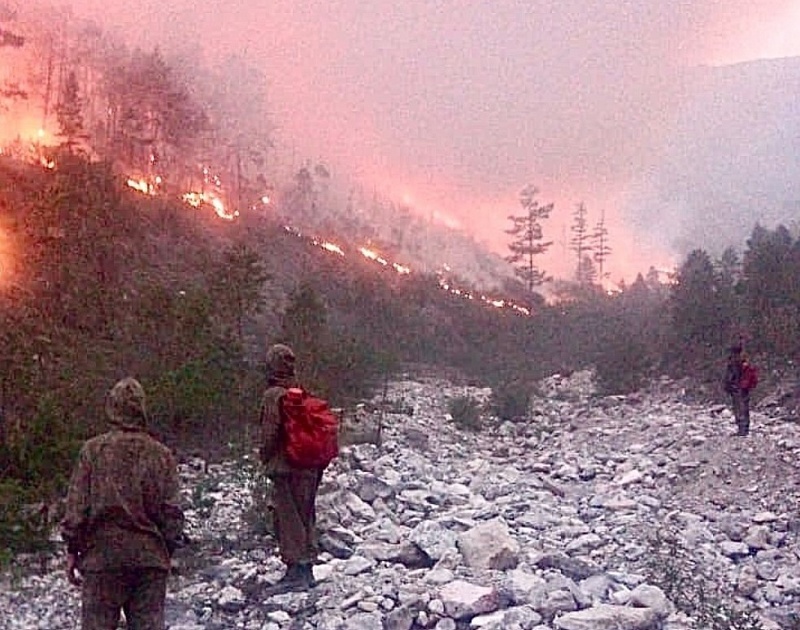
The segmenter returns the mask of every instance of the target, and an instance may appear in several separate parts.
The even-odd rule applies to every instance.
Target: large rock
[[[436,561],[440,559],[450,550],[456,547],[457,534],[443,525],[442,523],[435,521],[423,521],[416,526],[411,532],[409,536],[409,540],[422,550],[431,560]]]
[[[539,576],[520,569],[515,569],[507,573],[503,585],[504,591],[513,603],[518,604],[530,604],[537,608],[544,599],[547,590],[545,580]]]
[[[554,620],[554,627],[560,630],[655,630],[659,623],[659,617],[655,610],[647,608],[636,608],[606,604],[601,604],[579,611],[566,613]]]
[[[473,568],[482,569],[506,570],[516,567],[519,562],[520,547],[518,542],[512,537],[505,522],[499,519],[493,519],[474,527],[458,536],[458,547],[462,554],[467,565]]]
[[[500,600],[498,592],[492,587],[481,586],[461,580],[456,580],[446,585],[440,589],[439,596],[444,605],[446,614],[455,619],[466,619],[481,614],[493,612],[499,608]]]

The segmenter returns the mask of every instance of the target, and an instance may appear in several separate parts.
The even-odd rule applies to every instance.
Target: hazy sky
[[[125,33],[132,44],[159,45],[167,51],[204,49],[208,64],[229,54],[244,54],[267,74],[279,149],[297,159],[325,160],[335,176],[353,173],[366,185],[405,199],[426,214],[434,210],[453,218],[501,252],[506,241],[507,214],[518,212],[517,192],[528,182],[540,187],[542,202],[554,201],[557,209],[546,229],[556,242],[553,256],[563,253],[564,226],[578,201],[585,201],[593,224],[604,209],[611,232],[615,275],[672,262],[681,217],[676,215],[655,233],[647,233],[646,221],[631,222],[633,203],[648,203],[642,184],[660,165],[671,131],[697,89],[688,68],[761,58],[800,55],[800,2],[787,0],[376,0],[141,0],[71,0],[77,14],[96,19],[104,28]]]

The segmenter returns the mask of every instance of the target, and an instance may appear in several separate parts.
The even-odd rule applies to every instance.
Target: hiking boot
[[[264,594],[268,596],[286,593],[293,591],[301,591],[316,586],[316,582],[314,578],[311,564],[292,564],[287,567],[286,574],[276,583],[266,588]]]
[[[305,563],[298,565],[300,568],[300,573],[302,581],[310,588],[316,587],[317,583],[313,574],[313,565],[309,563],[307,564]]]

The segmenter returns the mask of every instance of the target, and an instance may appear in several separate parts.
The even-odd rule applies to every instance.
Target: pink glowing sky
[[[563,236],[576,203],[585,201],[593,224],[604,209],[613,240],[612,272],[617,276],[675,262],[664,235],[642,236],[623,219],[622,209],[629,200],[631,184],[654,167],[652,147],[662,144],[679,101],[685,97],[685,71],[690,67],[800,54],[800,5],[789,0],[404,0],[203,0],[137,0],[134,4],[110,0],[71,0],[75,12],[125,36],[132,45],[159,46],[167,52],[193,52],[202,46],[208,64],[231,54],[245,55],[269,77],[269,107],[277,127],[277,151],[297,159],[320,160],[331,166],[334,177],[344,173],[397,198],[404,197],[426,215],[434,210],[455,220],[503,254],[508,214],[518,212],[517,192],[528,182],[539,186],[542,202],[554,201],[557,209],[546,229],[557,243],[552,256],[563,255]]]

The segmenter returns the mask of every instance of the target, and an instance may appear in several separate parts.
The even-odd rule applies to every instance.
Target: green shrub
[[[490,401],[490,406],[493,413],[502,420],[515,420],[529,416],[531,390],[528,384],[518,380],[513,380],[501,383],[492,388],[492,393]]]
[[[0,568],[7,564],[16,553],[30,553],[51,550],[52,544],[49,540],[49,518],[43,504],[32,503],[36,495],[16,480],[0,480]]]
[[[638,338],[626,331],[619,331],[608,343],[607,347],[594,359],[596,382],[600,392],[607,395],[631,393],[639,389],[645,381],[651,363],[644,345]]]
[[[693,619],[699,628],[710,630],[763,630],[763,626],[754,609],[738,607],[733,604],[731,595],[708,571],[695,554],[683,544],[679,529],[675,527],[657,528],[648,541],[647,561],[645,571],[649,583],[659,587],[678,610]]]
[[[459,428],[478,432],[481,428],[481,411],[479,403],[473,398],[469,396],[459,396],[448,401],[448,412],[453,419],[453,421]]]

